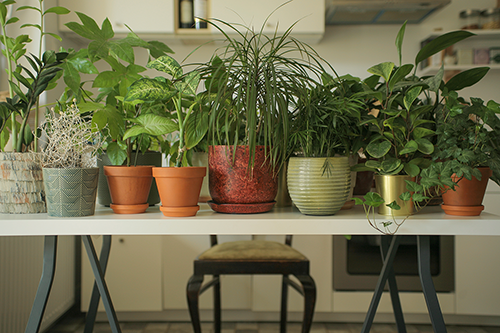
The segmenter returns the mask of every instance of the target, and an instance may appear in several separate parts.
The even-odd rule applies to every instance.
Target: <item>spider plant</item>
[[[249,167],[253,166],[256,146],[263,145],[272,165],[279,167],[286,157],[286,149],[289,137],[289,113],[292,105],[306,93],[308,84],[320,76],[323,71],[319,56],[310,46],[290,36],[293,25],[280,36],[276,31],[271,36],[263,33],[267,20],[274,12],[268,17],[260,29],[256,31],[244,25],[232,24],[216,19],[208,22],[223,34],[225,44],[216,51],[209,62],[202,66],[200,70],[205,80],[206,88],[212,99],[208,138],[209,144],[233,146],[235,151],[238,144],[248,146],[250,155]]]

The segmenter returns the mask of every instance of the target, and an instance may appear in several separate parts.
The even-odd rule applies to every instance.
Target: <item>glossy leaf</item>
[[[417,65],[422,61],[441,51],[454,44],[476,34],[466,31],[454,31],[440,36],[434,39],[423,47],[418,53],[415,59],[415,65]]]
[[[403,102],[407,110],[410,110],[413,103],[418,97],[420,94],[422,90],[422,88],[421,86],[417,86],[412,88],[405,94]]]
[[[418,144],[418,150],[424,154],[432,154],[434,151],[434,145],[428,140],[423,138],[419,138],[415,140]]]
[[[411,140],[405,144],[404,149],[402,149],[399,153],[399,155],[402,155],[412,153],[418,150],[418,145],[416,141],[412,140]]]
[[[395,84],[401,81],[402,80],[410,73],[414,66],[411,64],[405,64],[397,69],[394,74],[389,81],[389,91],[393,91]]]
[[[391,62],[385,62],[374,66],[368,69],[368,72],[372,74],[377,75],[385,79],[386,82],[388,82],[390,78],[393,69],[395,65]]]
[[[59,6],[54,6],[56,7],[52,7],[46,10],[45,11],[43,14],[54,13],[58,15],[63,15],[68,14],[71,12],[67,8]]]
[[[402,61],[402,46],[405,32],[406,24],[407,22],[405,21],[399,31],[396,38],[395,43],[397,50],[399,58],[399,65],[401,65]]]
[[[391,143],[387,140],[381,140],[383,141],[371,142],[370,142],[366,148],[368,154],[375,158],[380,158],[384,156],[390,151],[391,147]]]
[[[445,88],[448,88],[449,91],[457,91],[473,85],[480,81],[487,73],[489,71],[489,67],[481,67],[477,68],[473,68],[459,73],[454,76],[445,84]]]
[[[411,163],[406,163],[404,166],[404,171],[410,176],[414,177],[418,176],[420,172],[420,168],[416,165]]]

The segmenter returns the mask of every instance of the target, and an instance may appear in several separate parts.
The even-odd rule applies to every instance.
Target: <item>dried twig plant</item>
[[[83,168],[96,167],[96,155],[101,152],[102,144],[100,133],[96,126],[92,126],[91,115],[87,116],[83,116],[76,105],[72,104],[68,109],[57,114],[53,109],[47,113],[45,122],[41,126],[45,135],[40,139],[46,143],[42,156],[42,166],[45,168]]]

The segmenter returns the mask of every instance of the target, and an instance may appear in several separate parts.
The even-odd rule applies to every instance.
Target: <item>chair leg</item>
[[[280,324],[280,333],[286,333],[287,317],[287,311],[288,291],[288,285],[286,282],[287,277],[288,279],[288,275],[283,275],[282,285],[281,302]]]
[[[187,286],[187,299],[190,316],[193,327],[194,333],[201,333],[201,328],[199,312],[199,295],[203,280],[203,276],[193,275],[189,280]]]
[[[213,287],[213,301],[214,321],[214,333],[220,333],[221,331],[221,293],[220,276],[216,275],[214,275],[214,279],[216,279],[216,282]]]
[[[309,333],[312,324],[316,299],[316,288],[315,283],[311,276],[307,275],[297,275],[296,277],[301,283],[303,288],[304,294],[304,313],[302,329],[302,333]]]

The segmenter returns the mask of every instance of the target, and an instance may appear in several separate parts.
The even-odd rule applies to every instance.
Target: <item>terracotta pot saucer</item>
[[[119,214],[135,214],[144,213],[149,206],[148,202],[143,204],[134,204],[130,205],[124,204],[110,204],[110,208],[112,209],[114,213]]]
[[[277,201],[268,202],[264,203],[244,204],[220,204],[213,201],[208,201],[210,208],[216,212],[222,213],[237,214],[243,214],[262,213],[270,211],[273,207]]]
[[[464,216],[479,216],[484,209],[484,205],[472,206],[460,206],[448,205],[442,204],[441,207],[445,212],[445,213],[449,215]]]
[[[163,212],[164,216],[171,217],[184,217],[195,216],[197,212],[200,208],[199,205],[192,206],[178,207],[167,207],[162,205],[159,209]]]

